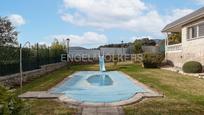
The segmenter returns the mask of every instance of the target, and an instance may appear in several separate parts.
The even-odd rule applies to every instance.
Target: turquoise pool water
[[[115,71],[107,72],[87,71],[81,71],[83,72],[78,72],[72,75],[71,78],[60,85],[56,87],[51,90],[52,93],[62,93],[69,97],[70,98],[80,101],[86,102],[103,103],[115,102],[129,99],[137,93],[142,92],[146,92],[144,89],[138,86],[126,77],[123,73]]]

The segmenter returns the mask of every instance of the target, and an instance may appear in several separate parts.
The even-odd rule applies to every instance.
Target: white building
[[[166,56],[166,60],[168,60],[172,62],[175,67],[177,67],[181,68],[185,62],[190,61],[197,61],[203,64],[204,66],[204,7],[194,12],[175,21],[167,25],[162,31],[163,32],[167,33],[166,45],[165,52]],[[169,45],[169,36],[171,36],[173,32],[181,35],[181,43]]]

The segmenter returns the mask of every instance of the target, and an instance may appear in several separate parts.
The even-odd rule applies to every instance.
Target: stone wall
[[[184,62],[191,61],[197,61],[203,64],[204,66],[204,37],[202,37],[195,39],[191,40],[187,40],[187,27],[184,27],[182,30],[182,46],[183,60]]]
[[[66,64],[65,62],[61,62],[61,63],[50,64],[41,66],[41,68],[39,69],[34,70],[30,71],[23,72],[23,82],[27,82],[32,80],[40,76],[51,72],[65,66]],[[4,84],[4,85],[12,87],[13,86],[19,86],[20,82],[20,73],[15,74],[3,76],[0,76],[0,83]]]
[[[170,65],[180,68],[181,68],[183,64],[182,59],[182,52],[169,52],[171,53],[167,53],[166,56],[167,57],[165,57],[169,64]]]

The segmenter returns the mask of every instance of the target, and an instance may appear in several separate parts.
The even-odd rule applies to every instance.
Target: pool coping
[[[120,73],[122,74],[130,80],[136,85],[140,86],[142,88],[148,92],[146,92],[136,93],[135,95],[130,98],[129,99],[116,102],[100,103],[88,102],[84,102],[73,99],[66,96],[62,93],[58,98],[61,102],[65,102],[65,103],[77,106],[94,106],[92,107],[101,106],[120,106],[129,105],[134,103],[139,102],[146,98],[152,98],[163,97],[164,95],[159,93],[158,91],[155,91],[151,88],[135,79],[131,77],[125,73],[121,71],[115,71]],[[51,93],[51,91],[52,90],[55,88],[56,88],[61,85],[65,82],[71,78],[76,74],[79,72],[98,72],[96,71],[77,71],[75,72],[69,76],[67,77],[62,81],[47,91],[49,92],[52,94],[55,94],[53,93]]]
[[[73,106],[90,107],[95,107],[108,106],[113,107],[117,106],[121,106],[133,104],[141,101],[144,99],[149,98],[153,98],[164,97],[164,95],[159,93],[159,92],[154,90],[148,86],[131,77],[125,73],[121,71],[115,71],[122,74],[130,80],[136,85],[140,86],[142,88],[148,92],[146,92],[136,93],[135,95],[130,98],[126,100],[122,100],[117,102],[99,103],[84,102],[76,100],[73,99],[66,96],[62,93],[52,93],[51,91],[56,88],[58,87],[71,78],[76,74],[79,72],[84,72],[82,71],[77,71],[67,77],[56,85],[48,90],[49,91],[44,91],[38,92],[40,91],[32,92],[27,92],[19,96],[20,98],[33,99],[58,99],[58,101],[68,104],[69,106]],[[86,72],[98,72],[96,71],[83,71]]]

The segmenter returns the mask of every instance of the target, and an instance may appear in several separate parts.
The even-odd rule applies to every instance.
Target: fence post
[[[48,47],[48,64],[50,64],[50,57],[49,46]]]
[[[37,56],[36,54],[37,58],[36,56],[37,64],[37,68],[39,69],[40,68],[39,63],[39,44],[37,42]]]
[[[19,51],[20,55],[20,84],[21,94],[22,92],[22,88],[23,76],[22,63],[22,44],[20,44],[20,50],[19,48],[20,52]]]

